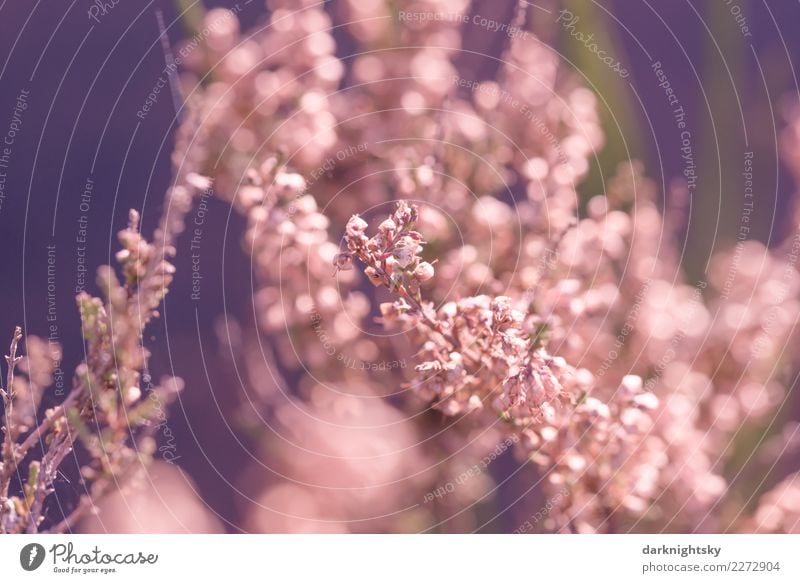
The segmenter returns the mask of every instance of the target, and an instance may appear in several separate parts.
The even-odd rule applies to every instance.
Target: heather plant
[[[641,378],[627,375],[608,404],[591,395],[593,377],[589,371],[572,369],[563,358],[550,355],[543,346],[541,317],[514,308],[512,298],[477,296],[446,303],[436,312],[430,302],[422,300],[420,286],[433,277],[433,267],[416,256],[423,236],[411,229],[420,211],[401,200],[392,216],[380,224],[377,234],[370,238],[364,233],[368,224],[356,215],[346,225],[347,252],[336,259],[337,266],[349,263],[351,256],[366,264],[365,273],[372,284],[383,285],[401,297],[380,307],[384,322],[414,328],[423,361],[414,368],[419,375],[410,383],[420,396],[447,415],[466,414],[489,407],[525,438],[519,441],[532,452],[531,459],[544,467],[551,485],[568,489],[571,508],[563,507],[550,518],[560,527],[574,531],[616,528],[613,516],[621,507],[640,511],[655,493],[654,479],[632,478],[653,459],[639,450],[653,423],[648,413],[659,405],[654,394],[643,391]]]
[[[316,1],[269,0],[265,25],[242,31],[236,13],[215,8],[204,15],[203,36],[191,40],[181,77],[188,98],[172,158],[174,186],[167,193],[164,214],[151,242],[143,237],[135,210],[120,237],[117,267],[98,270],[99,297],[78,295],[86,355],[63,402],[42,411],[43,395],[52,387],[61,347],[28,334],[16,329],[6,361],[0,482],[1,532],[69,531],[105,494],[134,485],[137,473],[153,456],[158,416],[183,385],[170,377],[151,389],[143,378],[150,357],[142,338],[174,277],[175,246],[196,192],[217,196],[243,218],[242,249],[250,260],[253,330],[230,319],[220,329],[243,387],[230,423],[254,444],[248,464],[234,480],[243,493],[237,528],[262,532],[464,532],[481,529],[509,508],[495,504],[494,462],[510,451],[524,486],[518,498],[541,510],[528,530],[559,532],[797,532],[798,473],[778,476],[773,469],[797,440],[797,422],[787,421],[800,297],[797,232],[770,247],[745,239],[714,253],[702,278],[692,279],[682,268],[679,241],[688,186],[679,183],[663,194],[637,160],[619,164],[599,192],[578,192],[605,141],[596,97],[533,32],[535,7],[520,1],[490,75],[477,75],[464,64],[469,1],[423,0],[403,11],[392,3],[345,0],[328,9]],[[783,154],[799,178],[800,114],[788,107]],[[61,470],[80,465],[80,501],[62,508],[56,488]],[[335,37],[355,44],[350,58],[338,58]],[[446,14],[447,18],[413,18],[413,14]]]
[[[74,508],[62,509],[63,518],[46,526],[47,532],[62,532],[71,528],[108,493],[128,482],[136,470],[147,463],[155,450],[153,407],[154,398],[163,403],[170,403],[182,386],[180,378],[166,378],[146,393],[142,388],[141,372],[149,354],[141,342],[143,329],[153,316],[172,279],[173,267],[166,259],[172,251],[168,246],[158,247],[144,239],[139,231],[139,214],[131,210],[129,226],[118,234],[123,248],[116,254],[123,280],[109,266],[99,269],[97,282],[103,293],[103,299],[82,292],[76,299],[81,315],[87,359],[77,367],[70,392],[60,404],[38,413],[43,393],[52,388],[53,372],[60,348],[33,336],[27,339],[28,356],[18,354],[23,330],[16,328],[6,360],[8,371],[6,385],[2,392],[4,409],[3,431],[5,436],[0,474],[0,525],[4,533],[39,532],[45,518],[47,502],[61,505],[54,494],[56,481],[70,455],[80,464],[80,482],[83,493]],[[159,242],[166,246],[170,235],[162,231],[158,235]],[[17,375],[17,367],[25,374]]]
[[[154,433],[158,427],[157,408],[169,405],[184,386],[180,378],[166,377],[155,385],[141,374],[150,355],[142,340],[145,327],[156,315],[176,271],[170,260],[174,253],[174,240],[183,228],[184,217],[191,204],[193,187],[178,184],[169,191],[166,203],[167,209],[150,243],[140,232],[140,213],[131,209],[128,226],[117,234],[121,247],[116,256],[119,272],[107,265],[97,269],[97,285],[102,295],[96,298],[83,291],[76,298],[82,324],[86,358],[75,370],[71,389],[58,405],[39,411],[44,393],[53,389],[53,370],[60,361],[60,346],[32,335],[26,340],[27,355],[21,355],[22,329],[16,328],[6,360],[7,378],[2,392],[4,437],[0,470],[0,532],[9,533],[63,532],[73,529],[109,493],[129,486],[152,458],[155,448]],[[76,464],[79,470],[80,497],[76,503],[65,507],[56,491],[57,480]],[[189,177],[188,184],[201,182],[198,177]]]

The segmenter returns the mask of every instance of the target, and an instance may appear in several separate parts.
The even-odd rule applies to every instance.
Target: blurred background
[[[26,333],[57,337],[64,346],[63,367],[68,377],[83,355],[75,294],[82,282],[81,265],[87,266],[86,289],[94,290],[94,267],[112,261],[117,248],[115,233],[125,225],[129,208],[140,208],[146,233],[161,214],[163,194],[170,182],[170,157],[180,96],[165,89],[144,117],[137,114],[165,68],[165,55],[194,33],[203,11],[217,6],[235,9],[244,29],[263,24],[267,9],[262,1],[214,2],[126,1],[102,8],[90,0],[19,2],[0,2],[0,134],[6,135],[21,93],[27,104],[8,147],[0,210],[0,247],[3,251],[0,332],[22,325]],[[739,229],[745,152],[752,152],[755,201],[749,236],[770,245],[794,228],[797,186],[779,157],[779,136],[798,96],[795,61],[800,57],[800,4],[790,0],[678,1],[666,0],[536,1],[542,16],[532,27],[597,93],[607,143],[580,189],[585,198],[605,191],[604,174],[629,158],[643,160],[647,173],[665,194],[662,206],[679,208],[683,264],[690,280],[702,279],[710,253],[735,242]],[[207,271],[200,303],[186,301],[192,290],[190,254],[179,249],[177,277],[162,314],[145,340],[153,353],[150,370],[184,377],[188,388],[168,413],[167,430],[158,433],[163,458],[155,471],[165,499],[187,529],[236,532],[246,528],[246,489],[241,486],[258,445],[241,416],[241,386],[230,351],[220,346],[221,321],[233,321],[242,329],[252,328],[250,260],[240,249],[244,220],[222,201],[208,200],[203,242],[204,264],[219,266],[218,277]],[[508,38],[465,23],[465,50],[457,64],[467,78],[491,79]],[[670,199],[671,185],[686,174],[687,162],[681,151],[681,134],[653,64],[660,62],[691,128],[696,185],[689,198]],[[570,38],[569,30],[553,23],[553,15],[564,8],[580,18],[629,73],[624,80]],[[515,500],[522,486],[507,478],[519,467],[508,452],[490,469],[496,481],[503,483],[493,504],[502,509]],[[504,0],[475,0],[469,11],[510,23],[517,3]],[[485,530],[508,531],[520,522],[513,508]],[[345,29],[336,29],[337,56],[346,57],[355,45]],[[132,528],[130,524],[116,524],[113,516],[95,529]],[[340,10],[335,0],[324,4],[336,25]],[[54,250],[55,277],[48,280],[48,250]],[[794,394],[793,411],[800,412],[800,403]],[[143,500],[155,517],[152,500]],[[70,498],[68,484],[59,495]]]

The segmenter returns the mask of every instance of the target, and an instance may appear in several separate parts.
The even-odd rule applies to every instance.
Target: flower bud
[[[353,215],[348,222],[346,228],[347,235],[353,237],[363,234],[369,224],[357,215]]]
[[[434,275],[434,266],[427,262],[421,262],[414,271],[414,275],[418,280],[422,282],[430,280]]]
[[[390,218],[385,219],[379,226],[379,231],[383,233],[397,230],[397,224]]]
[[[401,246],[399,245],[394,248],[394,256],[398,264],[403,268],[407,268],[411,264],[414,259],[416,249],[410,246],[406,245]]]
[[[365,273],[370,281],[375,287],[379,286],[383,283],[383,279],[373,267],[368,267],[365,269]]]
[[[334,265],[338,270],[345,271],[352,269],[352,256],[348,253],[338,253],[334,258]]]

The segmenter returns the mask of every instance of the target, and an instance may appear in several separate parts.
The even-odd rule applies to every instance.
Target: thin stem
[[[13,390],[15,365],[22,359],[16,356],[18,343],[22,336],[21,327],[16,327],[10,347],[9,354],[6,358],[8,366],[6,389],[1,389],[5,408],[5,446],[6,450],[4,455],[11,459],[14,458],[13,412],[14,388]],[[8,491],[4,488],[0,490],[5,495]],[[4,476],[9,472],[4,469]],[[7,487],[8,484],[2,484]]]
[[[444,339],[450,343],[453,349],[459,348],[460,343],[454,336],[443,330],[440,323],[429,316],[424,310],[421,304],[406,291],[405,288],[399,288],[401,296],[405,298],[420,315],[425,324],[429,326],[433,330],[441,335]]]
[[[18,344],[22,337],[21,327],[16,327],[10,346],[9,354],[6,358],[8,369],[6,386],[5,390],[0,388],[4,403],[4,433],[3,469],[0,475],[0,531],[5,532],[4,522],[2,519],[7,511],[6,504],[12,472],[16,469],[17,456],[14,443],[15,439],[13,422],[14,376],[15,367],[22,358],[16,355]]]
[[[78,398],[82,387],[74,390],[62,404],[55,407],[51,411],[37,428],[29,434],[23,442],[16,447],[16,456],[18,460],[24,458],[25,454],[35,445],[40,442],[42,437],[53,425],[58,420],[65,416],[67,408]]]
[[[430,317],[425,311],[420,303],[407,291],[405,287],[401,285],[396,288],[397,293],[411,304],[412,308],[420,315],[421,319],[425,325],[442,336],[451,346],[454,350],[459,349],[461,345],[457,338],[442,329],[441,323]],[[372,267],[380,277],[389,282],[390,278],[387,272],[379,266],[376,265]]]
[[[36,482],[33,503],[29,510],[27,533],[32,534],[38,533],[38,527],[43,518],[43,508],[45,499],[52,491],[52,485],[58,468],[66,456],[72,449],[72,439],[67,435],[61,435],[57,436],[47,453],[44,455]]]

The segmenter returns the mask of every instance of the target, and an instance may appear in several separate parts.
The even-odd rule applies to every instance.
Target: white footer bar
[[[196,577],[198,581],[217,581],[230,577],[258,577],[239,580],[256,581],[422,583],[430,581],[480,582],[511,581],[718,581],[799,582],[800,578],[800,535],[392,535],[91,535],[57,536],[12,535],[0,537],[1,581],[64,581],[88,578],[110,582],[177,581],[186,577]]]

